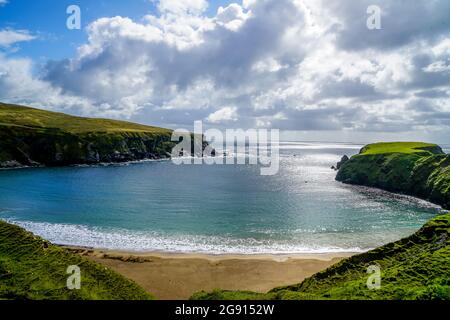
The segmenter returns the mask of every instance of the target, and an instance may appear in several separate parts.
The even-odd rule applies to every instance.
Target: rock
[[[61,162],[64,158],[64,156],[62,152],[57,152],[56,154],[55,152],[54,158],[55,162]]]
[[[19,168],[24,166],[22,164],[15,160],[8,160],[10,161],[5,161],[0,163],[0,168]]]
[[[344,164],[348,161],[350,160],[348,156],[346,155],[345,154],[337,164],[335,168],[335,170],[339,170],[342,166]]]

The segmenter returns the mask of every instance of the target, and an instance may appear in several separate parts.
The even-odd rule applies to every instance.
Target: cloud
[[[219,26],[223,26],[228,29],[233,31],[237,31],[250,16],[250,12],[245,12],[243,8],[239,4],[233,3],[228,6],[224,8],[225,7],[219,7],[215,20]]]
[[[18,30],[7,29],[3,30],[0,30],[0,47],[8,47],[16,43],[30,41],[36,39],[36,37],[30,34],[29,31],[25,30]]]
[[[65,92],[90,98],[122,108],[126,107],[120,100],[126,98],[135,105],[146,103],[168,109],[189,107],[193,109],[205,107],[214,108],[223,104],[225,95],[229,92],[230,100],[236,100],[254,90],[257,85],[261,90],[269,84],[266,72],[252,72],[255,64],[270,57],[274,62],[286,65],[291,65],[302,59],[296,52],[291,55],[287,50],[294,50],[291,40],[285,33],[291,25],[302,19],[301,11],[288,0],[272,1],[265,0],[247,9],[235,10],[224,8],[220,9],[221,13],[231,10],[228,19],[187,16],[170,16],[164,10],[159,17],[147,15],[145,23],[138,23],[124,17],[102,18],[92,23],[88,28],[89,42],[80,48],[77,58],[49,63],[45,79]],[[288,72],[271,72],[270,78],[275,81],[286,77]],[[227,25],[229,21],[245,20],[240,27]],[[137,110],[134,106],[130,112]]]
[[[224,107],[212,113],[207,117],[207,121],[211,123],[217,123],[231,121],[237,121],[238,117],[237,112],[237,108],[235,107]]]
[[[160,0],[158,6],[159,11],[164,14],[170,13],[168,14],[182,15],[189,14],[198,15],[202,13],[206,10],[208,6],[208,2],[205,0]]]
[[[32,61],[21,61],[3,56],[3,61],[8,67],[0,67],[6,75],[0,76],[0,99],[37,103],[45,100],[43,92],[49,92],[52,108],[61,108],[83,114],[122,117],[152,124],[176,127],[192,125],[195,120],[205,120],[211,125],[246,127],[265,126],[293,130],[341,130],[394,132],[413,130],[437,130],[448,126],[450,79],[450,56],[449,23],[445,16],[450,3],[446,0],[418,0],[413,4],[380,0],[371,1],[275,0],[243,1],[218,8],[216,15],[206,15],[208,3],[202,0],[179,1],[165,0],[157,2],[158,13],[135,20],[122,16],[98,18],[87,27],[88,41],[79,47],[76,55],[67,59],[47,62],[39,78],[32,73]],[[368,30],[366,26],[368,4],[378,4],[382,10],[382,30]],[[10,68],[16,62],[20,67]],[[21,81],[30,85],[21,86]]]
[[[450,21],[447,16],[450,11],[450,2],[443,0],[432,1],[422,0],[414,1],[414,5],[402,1],[380,0],[362,0],[358,1],[348,0],[331,1],[320,0],[320,5],[324,10],[324,18],[334,22],[330,28],[337,30],[337,44],[344,49],[356,50],[369,49],[378,49],[383,50],[397,48],[419,40],[431,41],[447,37],[450,31]],[[381,10],[381,30],[369,30],[366,25],[369,15],[365,12],[370,5],[377,5]]]
[[[8,2],[8,0],[0,0],[0,7],[6,5]]]
[[[434,99],[435,98],[450,98],[450,90],[449,92],[445,90],[435,89],[431,89],[433,90],[427,90],[416,92],[415,95],[417,97]]]
[[[34,64],[30,59],[24,58],[11,58],[0,52],[0,101],[26,105],[57,111],[61,111],[80,115],[122,117],[127,116],[122,114],[103,105],[98,105],[90,99],[66,94],[62,93],[61,89],[53,86],[47,82],[35,77],[33,72]]]

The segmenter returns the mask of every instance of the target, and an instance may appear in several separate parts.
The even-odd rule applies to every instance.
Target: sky
[[[387,140],[418,140],[446,143],[450,137],[450,1],[446,0],[241,0],[131,0],[85,1],[63,0],[0,0],[0,101],[25,105],[77,115],[120,119],[172,128],[192,128],[194,121],[202,120],[206,128],[270,128],[282,130],[285,139],[365,142]],[[70,5],[80,6],[81,29],[68,29],[66,22],[70,15],[66,11]],[[373,18],[368,8],[374,5],[380,9],[380,29],[368,28],[367,20]]]

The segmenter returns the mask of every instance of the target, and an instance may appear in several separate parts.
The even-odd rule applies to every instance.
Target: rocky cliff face
[[[359,155],[354,156],[348,161],[342,165],[337,175],[336,180],[346,183],[375,187],[395,192],[416,196],[430,201],[437,204],[441,205],[445,208],[450,209],[450,155],[444,154],[440,148],[437,146],[423,152],[407,153],[401,152],[397,152],[366,154],[366,149],[362,149]]]
[[[0,103],[0,167],[41,166],[57,166],[77,164],[94,164],[104,162],[121,162],[146,159],[155,159],[168,158],[176,142],[171,141],[172,130],[124,121],[108,119],[79,117],[61,113],[18,105]]]
[[[171,133],[153,133],[131,132],[109,133],[91,133],[75,134],[53,129],[37,129],[10,127],[5,127],[0,129],[0,167],[37,166],[41,165],[50,166],[56,166],[76,164],[94,164],[104,162],[121,162],[146,159],[157,159],[170,157],[170,153],[175,143],[171,141]]]

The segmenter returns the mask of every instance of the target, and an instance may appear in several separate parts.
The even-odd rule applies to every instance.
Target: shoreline
[[[214,253],[192,252],[168,251],[140,251],[113,249],[78,246],[76,245],[54,244],[60,247],[79,253],[87,253],[99,255],[104,255],[109,257],[114,256],[124,257],[125,256],[132,256],[146,258],[152,258],[150,257],[165,259],[163,258],[184,259],[202,259],[210,261],[235,260],[267,260],[281,262],[291,259],[302,260],[310,259],[312,260],[329,261],[336,258],[344,258],[363,253],[367,251],[348,251],[336,252],[286,253]]]
[[[169,157],[161,157],[159,158],[148,158],[132,160],[120,161],[106,162],[84,163],[80,163],[66,164],[51,166],[43,164],[33,165],[25,165],[9,166],[5,166],[0,163],[0,170],[7,170],[26,169],[49,168],[91,168],[102,167],[119,166],[123,166],[135,164],[142,164],[152,162],[169,161],[172,159]]]
[[[61,246],[72,252],[86,257],[109,268],[134,281],[157,298],[163,300],[173,300],[188,299],[195,293],[201,291],[212,291],[216,289],[253,291],[264,293],[276,287],[299,283],[314,274],[327,268],[343,259],[359,253],[350,252],[344,253],[280,254],[257,254],[253,255],[239,254],[214,254],[167,252],[131,252],[67,246]]]

